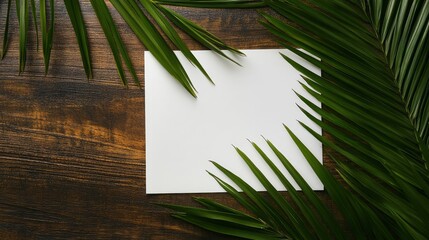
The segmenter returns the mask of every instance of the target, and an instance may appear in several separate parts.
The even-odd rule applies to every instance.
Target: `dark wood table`
[[[221,239],[221,236],[202,230],[170,217],[169,211],[152,203],[159,202],[193,205],[192,196],[210,197],[235,207],[239,207],[227,194],[197,194],[145,195],[145,123],[144,90],[131,85],[128,90],[120,83],[110,49],[88,1],[81,1],[89,33],[95,75],[93,80],[87,81],[81,62],[78,48],[63,2],[57,0],[56,13],[55,36],[50,69],[48,75],[44,75],[42,51],[36,51],[34,29],[31,25],[27,67],[25,72],[18,76],[18,41],[17,18],[12,10],[9,53],[0,64],[0,239]],[[208,29],[231,45],[243,49],[271,48],[279,46],[274,39],[257,21],[260,17],[255,10],[225,10],[176,8],[179,12]],[[144,48],[116,12],[112,11],[137,70],[140,79],[144,79]],[[6,1],[1,1],[0,29],[4,27]],[[184,36],[191,49],[204,49],[198,44]]]

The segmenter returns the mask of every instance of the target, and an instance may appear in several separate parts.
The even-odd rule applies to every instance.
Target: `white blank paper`
[[[322,145],[301,127],[297,120],[304,122],[318,132],[322,131],[302,114],[296,104],[305,106],[295,94],[293,90],[307,97],[310,97],[299,84],[300,77],[298,72],[281,57],[280,52],[289,56],[320,74],[320,70],[295,56],[287,50],[271,49],[273,50],[242,50],[247,56],[236,59],[243,65],[241,67],[223,59],[210,51],[193,51],[214,81],[215,85],[211,83],[179,53],[176,53],[186,69],[198,92],[198,99],[194,98],[172,77],[162,67],[149,52],[145,52],[146,156],[146,190],[147,194],[174,193],[222,192],[224,191],[206,171],[210,171],[224,180],[228,179],[208,161],[214,160],[239,176],[259,191],[264,190],[247,166],[234,150],[233,145],[243,150],[267,176],[277,189],[284,190],[280,182],[266,165],[247,139],[254,141],[274,160],[277,165],[287,173],[265,142],[263,137],[272,141],[284,154],[304,177],[313,189],[322,190],[323,186],[314,173],[283,127],[283,123],[293,130],[293,131],[322,162]]]

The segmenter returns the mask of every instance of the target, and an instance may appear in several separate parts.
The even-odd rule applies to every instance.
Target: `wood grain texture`
[[[227,194],[193,194],[157,195],[149,196],[145,194],[145,137],[144,91],[133,86],[128,89],[121,85],[110,50],[106,47],[107,42],[88,1],[81,1],[88,29],[94,69],[94,79],[88,82],[81,64],[78,46],[62,1],[56,1],[56,22],[51,64],[48,75],[44,76],[42,52],[35,49],[35,32],[31,27],[27,67],[23,74],[18,75],[18,36],[16,15],[12,12],[8,55],[0,64],[0,239],[224,239],[220,236],[204,231],[170,217],[168,211],[152,204],[158,202],[194,205],[190,196],[210,197],[235,207],[239,207]],[[222,10],[175,8],[182,14],[202,25],[234,47],[245,49],[278,47],[277,43],[257,22],[258,16],[255,10]],[[144,78],[143,68],[144,64],[143,54],[144,48],[125,25],[118,14],[112,11],[137,70],[140,80]],[[0,1],[0,30],[5,25],[6,1]],[[192,49],[202,49],[199,44],[184,36]]]

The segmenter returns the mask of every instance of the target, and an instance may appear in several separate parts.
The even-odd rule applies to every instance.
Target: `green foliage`
[[[3,34],[3,39],[2,50],[0,54],[0,59],[2,60],[6,54],[7,50],[8,39],[9,25],[9,21],[11,5],[12,0],[8,0],[7,9],[6,17],[5,28]]]
[[[429,126],[429,40],[429,2],[414,0],[361,0],[337,1],[311,0],[305,3],[299,0],[278,0],[267,3],[276,12],[276,16],[264,14],[261,23],[280,39],[286,48],[322,69],[324,76],[318,76],[286,56],[282,56],[303,75],[302,86],[325,106],[320,108],[298,94],[304,104],[323,117],[323,122],[302,107],[302,111],[332,137],[320,136],[306,125],[302,125],[326,146],[336,151],[339,157],[331,157],[336,163],[336,169],[346,183],[347,187],[341,185],[289,129],[287,131],[319,178],[344,219],[345,228],[339,228],[341,221],[334,216],[308,186],[302,177],[268,139],[268,144],[284,167],[303,190],[303,195],[298,194],[289,181],[258,146],[252,143],[256,150],[287,189],[292,201],[286,201],[245,154],[238,149],[238,153],[268,192],[268,199],[258,193],[241,179],[220,165],[215,164],[239,189],[234,188],[219,177],[213,176],[218,183],[245,208],[253,214],[254,225],[263,224],[260,228],[249,228],[250,235],[241,231],[247,225],[229,222],[219,216],[228,213],[237,217],[244,213],[226,208],[211,208],[220,204],[206,200],[201,204],[207,209],[216,210],[219,217],[207,217],[185,207],[166,206],[176,211],[175,216],[199,226],[220,233],[252,239],[269,239],[274,237],[291,239],[427,239],[429,216],[428,130]],[[221,227],[213,229],[213,224]],[[237,231],[231,231],[234,226]]]
[[[160,31],[181,51],[190,62],[194,65],[211,81],[210,77],[179,35],[172,23],[202,44],[227,59],[236,62],[219,50],[228,50],[236,54],[241,54],[241,52],[229,46],[196,24],[170,9],[165,7],[154,1],[146,0],[110,0],[109,2],[131,28],[140,41],[154,56],[158,61],[192,96],[196,97],[196,90],[181,63],[176,56],[171,47]],[[45,66],[45,75],[48,71],[51,51],[53,45],[55,8],[54,0],[49,0],[49,15],[46,11],[48,7],[45,0],[39,0],[40,6],[37,12],[35,0],[16,0],[16,7],[19,24],[19,47],[20,57],[19,72],[23,72],[25,68],[28,33],[30,18],[32,16],[36,32],[37,47],[39,46],[38,41],[39,29],[36,15],[40,14],[40,29],[42,37],[43,54]],[[99,21],[113,54],[121,81],[126,85],[128,84],[124,66],[128,69],[136,85],[140,86],[140,82],[123,41],[112,18],[108,4],[104,1],[90,0],[91,5]],[[75,0],[63,0],[72,24],[80,50],[83,65],[88,79],[93,77],[89,43],[84,19],[79,1]],[[12,7],[11,0],[8,0],[6,22],[3,37],[2,51],[0,57],[3,58],[7,52],[9,29],[10,11]],[[239,4],[247,7],[251,6],[256,7],[264,5],[250,3],[254,1],[240,1],[235,5]],[[150,22],[149,17],[154,19],[154,23]]]
[[[139,85],[139,81],[137,75],[129,57],[127,51],[118,31],[114,23],[113,19],[105,2],[97,0],[90,0],[92,6],[99,20],[101,26],[104,32],[109,44],[113,54],[120,77],[124,84],[126,85],[127,81],[125,77],[125,73],[122,64],[122,60],[124,61],[132,76],[135,82]]]
[[[302,87],[324,105],[322,109],[298,94],[304,104],[322,117],[323,121],[302,107],[302,111],[331,137],[319,135],[304,124],[301,125],[336,154],[330,157],[336,162],[336,168],[346,185],[340,184],[295,135],[286,127],[288,133],[325,187],[327,192],[341,215],[341,219],[337,218],[313,191],[284,155],[267,139],[267,144],[277,157],[272,160],[257,144],[250,143],[288,191],[289,202],[277,191],[264,175],[240,149],[235,149],[268,192],[264,197],[238,176],[213,161],[213,163],[238,189],[219,177],[209,173],[225,190],[251,214],[244,213],[208,199],[200,198],[194,199],[204,207],[196,208],[173,205],[162,205],[174,210],[173,216],[209,230],[233,236],[252,239],[426,239],[429,234],[429,169],[429,44],[429,1],[406,0],[309,0],[304,2],[299,0],[112,0],[106,5],[105,1],[91,0],[91,4],[112,50],[121,80],[127,84],[123,62],[138,86],[139,81],[120,35],[110,14],[109,3],[116,9],[138,38],[164,67],[191,95],[196,96],[195,88],[167,41],[171,42],[210,80],[204,69],[180,37],[175,27],[179,28],[203,45],[230,60],[221,50],[226,49],[239,54],[238,50],[230,47],[204,29],[163,5],[218,8],[249,8],[268,7],[276,12],[275,16],[262,13],[261,23],[274,34],[287,49],[321,69],[324,76],[318,76],[285,55],[285,60],[302,73]],[[91,58],[84,18],[78,0],[63,0],[75,32],[87,78],[92,78]],[[34,0],[16,0],[15,4],[19,26],[19,73],[25,70],[30,11],[38,33],[36,4]],[[39,11],[45,73],[48,69],[54,34],[54,1],[40,0]],[[8,0],[6,22],[4,30],[1,58],[7,53],[11,4]],[[274,162],[280,163],[302,190],[298,192]]]
[[[27,0],[17,0],[16,3],[19,27],[19,71],[20,73],[24,71],[26,62],[26,47],[28,35],[27,33],[29,20],[28,13],[29,9]]]
[[[90,55],[87,33],[84,22],[80,5],[78,1],[72,0],[64,0],[65,5],[71,22],[73,27],[79,47],[83,65],[88,79],[92,78],[92,71]]]
[[[49,21],[50,19],[50,27],[48,27],[46,12],[46,0],[40,0],[40,19],[42,36],[43,52],[45,68],[45,74],[47,74],[49,66],[50,56],[51,51],[52,47],[52,42],[54,30],[54,21],[55,11],[54,0],[50,0],[49,8],[50,10]]]

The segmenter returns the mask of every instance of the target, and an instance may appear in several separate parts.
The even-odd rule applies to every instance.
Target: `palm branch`
[[[177,27],[203,45],[231,61],[236,62],[220,50],[228,50],[236,54],[241,54],[241,52],[229,46],[206,30],[171,9],[167,8],[160,3],[149,0],[109,0],[108,2],[97,0],[89,0],[90,4],[99,21],[112,52],[121,81],[127,86],[128,82],[125,73],[127,68],[137,86],[141,85],[126,47],[117,29],[107,4],[111,4],[129,26],[143,45],[148,49],[165,69],[192,95],[196,98],[196,90],[185,70],[173,51],[173,47],[179,49],[190,62],[194,65],[211,81],[210,77],[179,35]],[[24,72],[26,63],[28,31],[31,17],[35,27],[37,44],[39,47],[38,38],[40,29],[46,74],[48,72],[50,56],[54,35],[55,5],[59,2],[52,0],[38,0],[39,5],[35,0],[7,0],[7,7],[6,21],[4,29],[2,49],[0,57],[2,60],[7,52],[9,29],[9,20],[14,2],[17,14],[19,26],[19,72]],[[88,79],[93,77],[91,63],[90,48],[86,28],[79,1],[75,0],[63,0],[78,42],[84,69]],[[249,7],[246,3],[242,7]]]
[[[287,189],[291,200],[287,201],[271,184],[264,175],[241,150],[236,150],[268,192],[268,196],[258,193],[238,176],[218,164],[214,164],[238,189],[221,178],[210,173],[225,190],[248,211],[242,212],[205,198],[194,199],[204,207],[200,208],[162,204],[174,210],[173,216],[209,230],[228,235],[252,239],[426,239],[429,235],[429,172],[428,168],[429,152],[429,1],[409,0],[308,0],[310,4],[297,0],[274,0],[267,3],[276,12],[276,16],[264,13],[261,23],[277,36],[286,48],[322,69],[324,76],[318,76],[285,55],[284,59],[302,73],[302,86],[313,96],[322,102],[324,107],[320,108],[298,94],[305,104],[322,117],[323,121],[302,107],[301,110],[328,134],[321,136],[304,124],[301,125],[334,152],[331,157],[336,163],[336,168],[345,184],[340,184],[290,130],[286,129],[322,183],[344,220],[344,224],[328,209],[284,156],[270,141],[266,141],[278,159],[269,159],[257,144],[252,143],[255,149]],[[275,165],[273,161],[280,161],[302,190],[301,195]],[[201,1],[166,0],[162,3],[169,2],[189,6]]]

